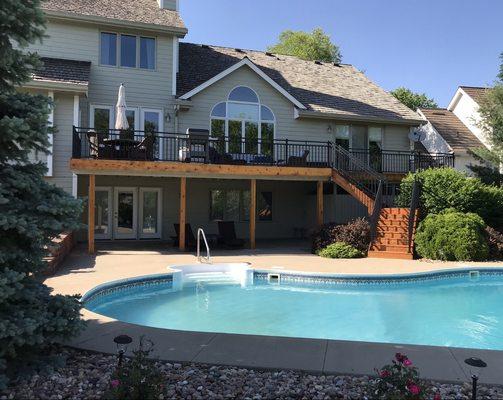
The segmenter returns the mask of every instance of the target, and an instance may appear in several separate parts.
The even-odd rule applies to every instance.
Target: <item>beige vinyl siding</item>
[[[236,86],[248,86],[257,92],[261,103],[267,106],[274,112],[276,119],[276,139],[284,139],[308,141],[318,141],[325,142],[334,140],[335,124],[344,125],[344,121],[304,119],[294,119],[294,105],[248,67],[244,66],[192,97],[192,106],[190,110],[179,114],[179,132],[185,132],[187,128],[194,128],[209,129],[211,109],[219,102],[226,101],[229,93]],[[385,149],[404,150],[409,150],[408,126],[384,126],[383,141]]]
[[[55,131],[53,139],[53,176],[46,179],[62,188],[69,193],[72,193],[72,174],[69,168],[69,164],[72,154],[72,137],[73,115],[74,98],[73,94],[55,93],[54,104],[55,102],[54,113],[54,123]]]
[[[258,239],[289,238],[294,237],[294,228],[304,228],[308,233],[316,227],[316,182],[268,181],[257,181],[257,192],[268,191],[273,192],[273,221],[257,221],[256,235]],[[208,233],[218,233],[218,226],[216,221],[210,221],[210,191],[219,189],[250,190],[250,180],[224,180],[187,178],[187,222],[191,224],[194,234],[200,226]],[[179,221],[179,198],[180,182],[179,178],[159,178],[112,176],[96,176],[96,186],[115,187],[152,187],[162,188],[162,239],[167,240],[175,234],[173,224]],[[249,223],[245,221],[235,221],[236,232],[239,237],[249,238]],[[78,176],[78,197],[87,197],[88,176]],[[326,203],[332,201],[332,196],[325,196]],[[84,240],[86,236],[82,234],[80,239]],[[84,221],[88,218],[84,215]]]
[[[30,47],[42,56],[60,58],[91,61],[91,72],[88,97],[88,104],[116,105],[118,88],[121,83],[126,84],[126,96],[128,107],[138,107],[163,109],[164,113],[173,112],[172,81],[173,45],[172,36],[153,34],[143,31],[123,29],[119,31],[102,26],[69,24],[51,21],[48,25],[46,32],[48,36],[41,44]],[[156,38],[156,70],[152,71],[138,68],[128,68],[99,65],[100,41],[100,35],[101,31],[129,34]],[[165,130],[173,130],[172,126],[165,121]],[[87,118],[84,122],[89,125],[88,109],[84,109]]]

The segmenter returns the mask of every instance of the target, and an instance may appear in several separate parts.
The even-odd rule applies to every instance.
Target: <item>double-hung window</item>
[[[100,38],[100,65],[117,66],[129,68],[137,68],[151,70],[155,70],[156,66],[156,38],[140,37],[132,35],[102,32]]]

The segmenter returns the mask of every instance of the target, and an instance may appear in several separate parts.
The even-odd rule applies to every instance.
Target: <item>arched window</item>
[[[275,118],[271,109],[266,106],[261,104],[258,96],[254,90],[244,86],[238,86],[230,92],[226,101],[216,104],[211,111],[211,138],[222,139],[222,144],[216,148],[233,153],[258,154],[273,156],[273,143],[275,132]]]

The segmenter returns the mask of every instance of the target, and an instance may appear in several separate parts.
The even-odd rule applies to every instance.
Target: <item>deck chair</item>
[[[135,146],[132,150],[132,154],[131,155],[133,159],[138,160],[154,160],[154,152],[155,136],[149,134],[144,137],[142,141]]]
[[[287,165],[298,166],[303,166],[307,165],[307,159],[309,155],[310,151],[305,149],[302,155],[303,156],[290,156],[288,159]]]
[[[219,243],[227,247],[238,248],[243,247],[245,243],[244,239],[237,238],[235,230],[235,226],[234,221],[219,221],[218,223],[219,239]]]
[[[202,161],[207,164],[209,160],[209,130],[205,129],[196,129],[190,128],[187,129],[188,143],[188,148],[190,153],[190,157],[191,161],[196,160]]]
[[[190,223],[186,223],[185,226],[185,244],[187,248],[194,248],[197,246],[197,242],[192,230]],[[173,239],[174,246],[178,246],[180,238],[180,224],[176,223],[174,225],[176,236],[172,236],[172,241]]]

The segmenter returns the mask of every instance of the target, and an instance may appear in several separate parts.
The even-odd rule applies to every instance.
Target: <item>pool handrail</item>
[[[202,262],[203,259],[205,263],[211,263],[211,259],[209,246],[203,229],[202,228],[198,228],[197,235],[197,256],[198,262],[202,263],[203,261]],[[205,244],[207,253],[206,257],[202,257],[200,253],[200,239],[202,235]]]

